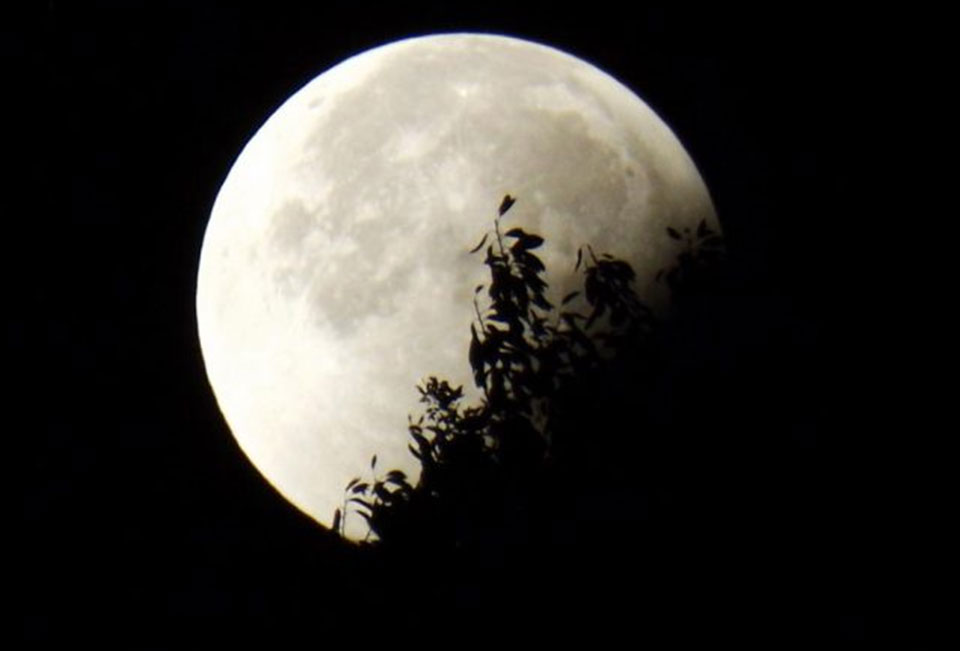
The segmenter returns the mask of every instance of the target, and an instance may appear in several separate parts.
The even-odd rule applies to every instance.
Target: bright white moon
[[[197,295],[199,335],[208,377],[221,409],[241,448],[270,483],[299,508],[328,527],[350,478],[368,473],[371,455],[379,454],[378,468],[400,467],[416,478],[418,466],[407,450],[407,414],[419,412],[415,384],[430,374],[472,388],[467,356],[474,286],[486,280],[481,256],[466,253],[490,227],[501,198],[508,193],[519,199],[503,221],[546,237],[542,253],[554,299],[578,283],[572,272],[578,247],[585,244],[629,261],[644,280],[672,261],[676,251],[664,228],[693,226],[704,218],[717,229],[713,208],[701,176],[675,136],[647,105],[617,81],[584,61],[543,45],[492,35],[451,34],[408,39],[364,52],[323,73],[292,96],[267,121],[242,151],[216,198],[201,250]],[[637,287],[655,306],[663,298],[652,283]],[[357,517],[347,535],[365,532]]]

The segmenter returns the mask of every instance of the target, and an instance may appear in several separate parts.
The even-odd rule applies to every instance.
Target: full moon
[[[416,384],[432,374],[464,387],[468,399],[475,396],[467,357],[475,286],[486,281],[482,257],[468,252],[491,228],[501,199],[508,193],[518,199],[502,221],[546,238],[541,254],[554,300],[580,283],[574,269],[577,249],[586,244],[630,262],[638,274],[637,292],[655,308],[664,304],[665,291],[652,277],[678,253],[665,229],[696,226],[701,220],[718,229],[710,196],[693,162],[667,125],[629,89],[591,64],[553,48],[515,38],[478,34],[446,34],[405,39],[358,54],[316,77],[279,107],[242,150],[216,197],[202,245],[196,299],[199,338],[207,375],[221,410],[241,449],[269,482],[293,504],[323,525],[330,526],[350,478],[371,476],[370,458],[378,454],[378,469],[400,468],[415,480],[420,468],[408,450],[407,415],[418,413]],[[345,523],[347,537],[361,537],[366,527],[358,517]]]

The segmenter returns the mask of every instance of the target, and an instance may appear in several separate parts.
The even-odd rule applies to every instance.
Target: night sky
[[[25,555],[11,563],[25,571],[22,630],[26,642],[106,641],[132,648],[282,638],[319,646],[393,635],[407,641],[421,631],[407,611],[377,619],[369,614],[392,603],[374,569],[358,566],[333,539],[271,489],[234,444],[206,381],[196,331],[193,297],[203,231],[220,184],[247,140],[281,103],[309,80],[351,54],[402,37],[441,31],[485,31],[529,38],[575,54],[612,74],[639,94],[673,129],[694,159],[713,197],[738,278],[739,327],[725,333],[739,393],[724,394],[756,431],[768,426],[777,442],[765,451],[744,449],[761,466],[776,454],[810,484],[790,494],[806,532],[775,563],[805,566],[819,578],[777,615],[743,613],[707,617],[729,623],[716,638],[763,639],[776,647],[802,637],[856,643],[871,636],[870,498],[862,458],[866,438],[839,399],[857,361],[840,354],[841,315],[852,310],[844,281],[856,271],[838,233],[860,206],[850,192],[862,118],[859,102],[863,45],[852,37],[862,18],[800,11],[759,14],[628,8],[633,4],[480,3],[476,9],[450,9],[443,3],[391,3],[390,9],[335,2],[239,11],[210,3],[96,3],[48,3],[25,21],[24,39],[11,47],[28,64],[44,146],[29,167],[44,220],[33,220],[29,241],[8,242],[27,288],[28,312],[42,315],[39,326],[10,326],[14,345],[36,352],[23,383],[37,399],[28,404],[29,455],[14,463],[24,476]],[[616,617],[569,605],[585,617],[580,633],[630,629],[641,640],[645,634],[644,586],[623,586],[609,568],[609,590],[624,593]],[[691,606],[670,620],[673,634],[705,636],[700,611]],[[524,629],[533,636],[567,630],[550,617]]]

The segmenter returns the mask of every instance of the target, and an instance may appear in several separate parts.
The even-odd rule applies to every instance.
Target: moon
[[[502,221],[545,237],[542,255],[554,300],[580,283],[573,270],[577,248],[586,244],[632,263],[640,280],[636,291],[655,308],[663,305],[666,291],[651,279],[678,253],[664,229],[694,226],[704,219],[718,230],[710,195],[692,160],[666,124],[628,88],[589,63],[551,47],[511,37],[482,34],[442,34],[400,40],[359,54],[320,74],[281,105],[242,149],[216,197],[201,248],[196,297],[198,333],[207,376],[222,414],[246,457],[288,501],[327,527],[351,477],[370,477],[370,458],[377,453],[379,469],[400,468],[416,479],[420,468],[407,449],[407,415],[418,413],[416,384],[429,375],[445,378],[476,398],[467,358],[474,286],[486,281],[482,259],[468,252],[490,228],[502,197],[509,193],[518,200]],[[356,539],[366,531],[359,518],[345,524],[345,536]]]

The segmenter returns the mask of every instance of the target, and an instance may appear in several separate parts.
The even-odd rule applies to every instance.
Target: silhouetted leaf
[[[545,268],[540,258],[532,254],[524,252],[519,259],[522,264],[535,272],[541,272],[545,270]],[[535,274],[530,276],[530,280],[537,283],[545,285]]]
[[[339,531],[340,527],[341,517],[341,512],[338,507],[335,511],[331,528],[334,531]]]
[[[366,492],[369,487],[369,483],[361,483],[356,485],[351,489],[351,493],[356,494],[360,494]]]
[[[377,461],[377,456],[378,455],[374,454],[371,460],[371,464],[370,465],[371,469],[375,469],[375,468]]]
[[[481,292],[484,287],[483,283],[479,285],[477,285],[475,289],[475,294]]]
[[[519,238],[523,238],[526,234],[522,228],[516,227],[511,229],[504,234],[504,236],[508,237]]]
[[[539,247],[544,243],[544,239],[538,235],[534,234],[528,234],[523,240],[524,246],[527,250],[531,250]]]
[[[575,266],[575,271],[577,271],[582,261],[582,247],[578,249],[577,254],[577,258]]]
[[[361,480],[358,478],[354,478],[346,485],[346,490],[349,490],[359,482]]]
[[[479,243],[472,249],[468,252],[471,254],[478,252],[481,249],[488,239],[489,233],[486,233],[483,237]]]
[[[587,248],[588,252],[589,253],[594,264],[598,264],[598,261],[594,251],[593,251],[592,247],[588,244],[586,248]]]
[[[548,311],[552,309],[553,305],[543,296],[539,294],[533,298],[533,303],[538,307],[544,310]]]
[[[478,338],[474,325],[471,323],[470,327],[471,331],[471,342],[469,350],[469,362],[472,368],[476,371],[482,368],[482,355],[481,344]]]
[[[411,432],[411,435],[420,447],[420,449],[425,451],[430,448],[430,444],[428,440],[423,435],[418,432]]]
[[[504,215],[512,206],[515,203],[516,199],[512,197],[508,194],[506,194],[503,199],[498,211],[500,216]]]
[[[671,238],[678,240],[682,239],[681,234],[672,227],[667,227],[666,231]]]

